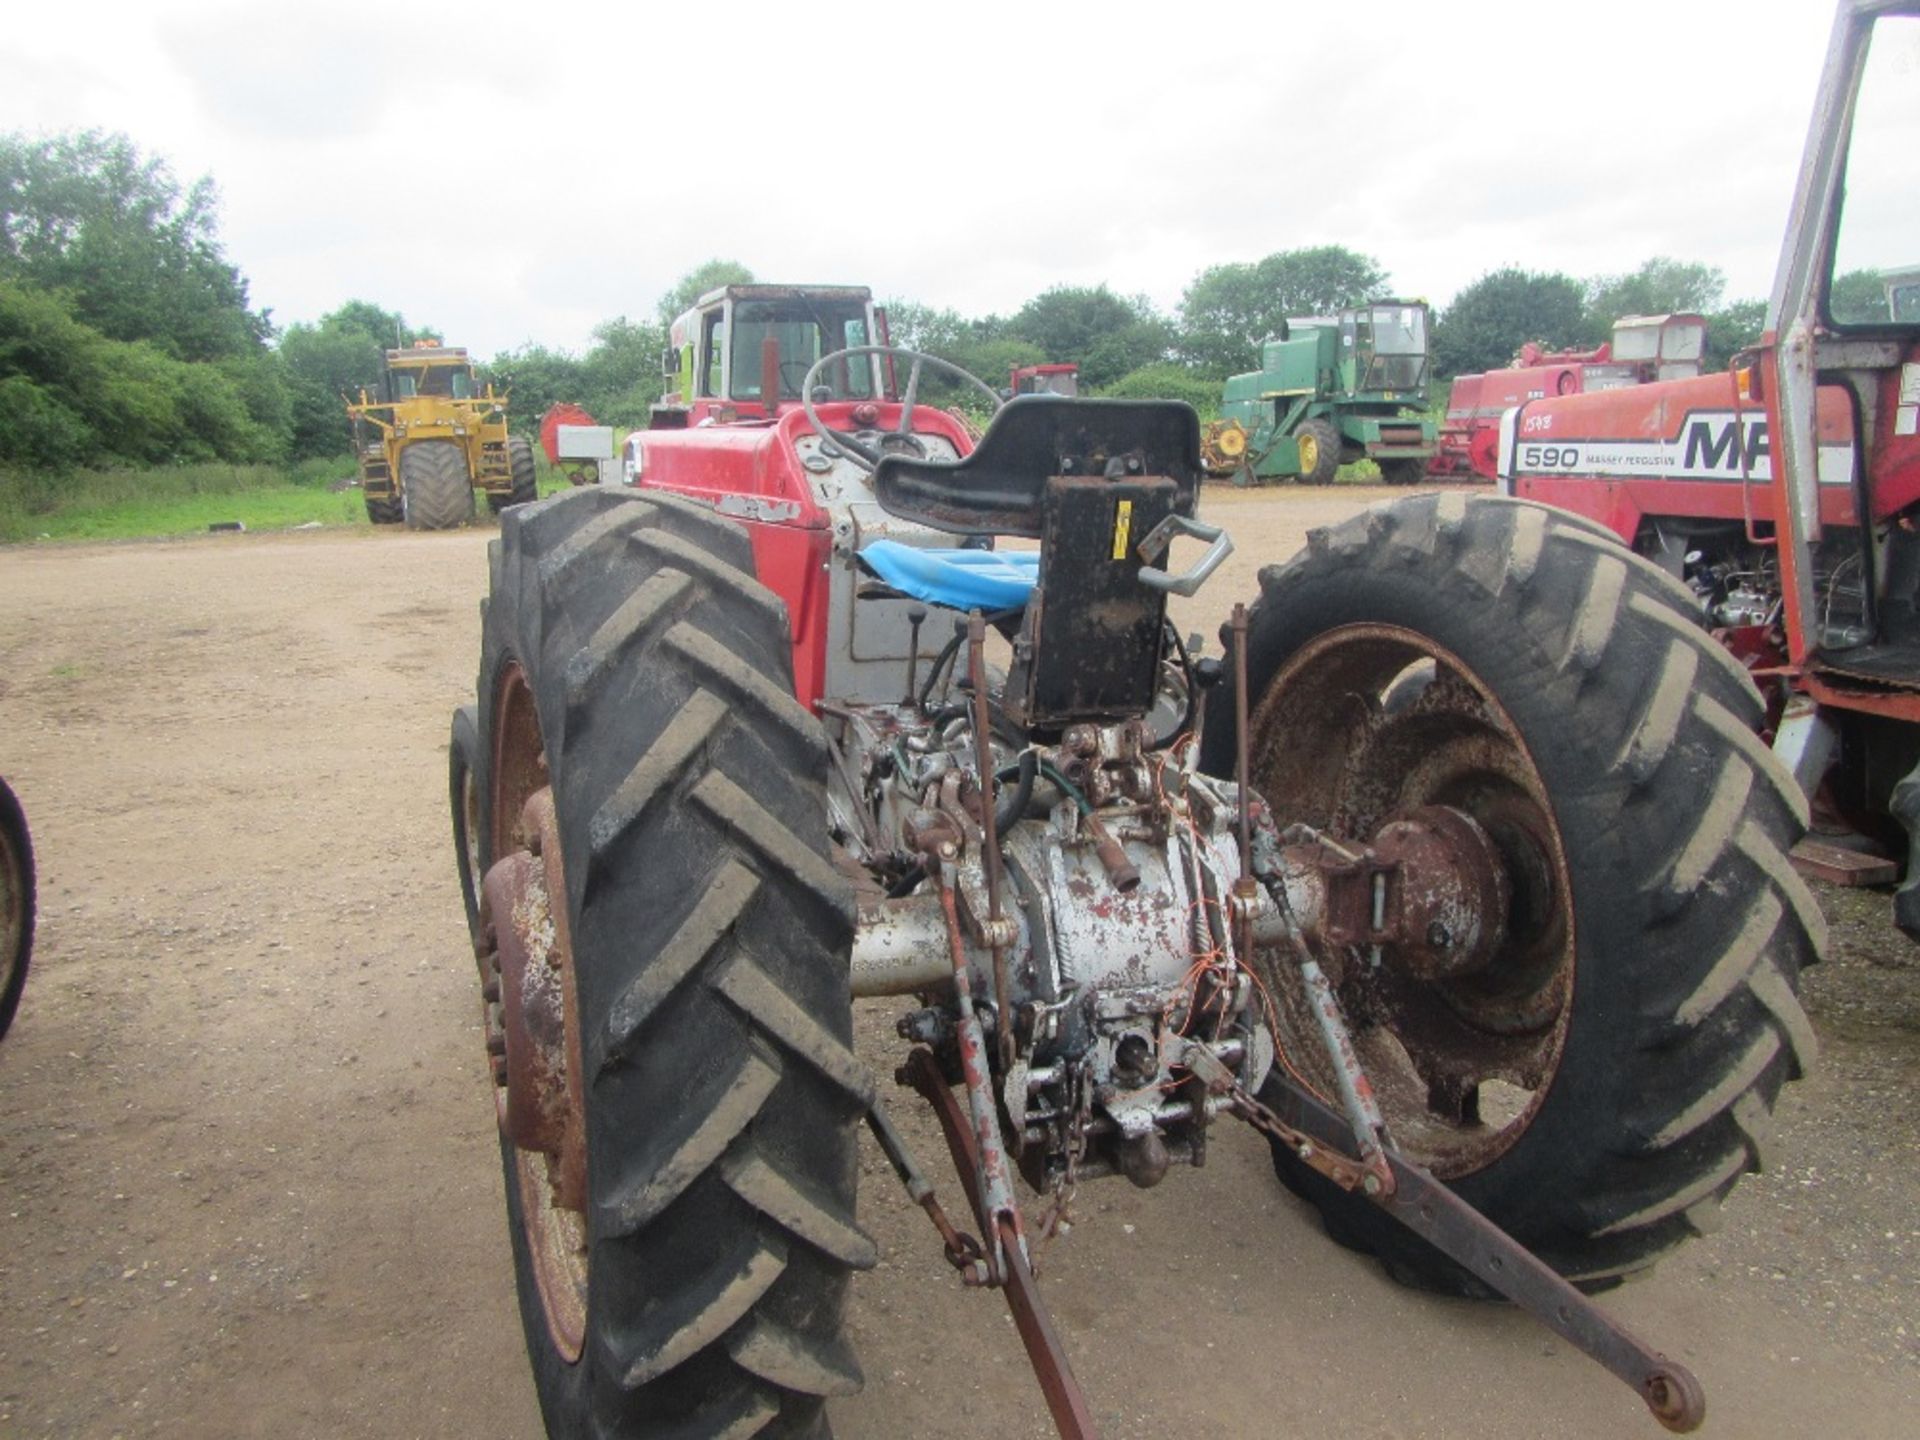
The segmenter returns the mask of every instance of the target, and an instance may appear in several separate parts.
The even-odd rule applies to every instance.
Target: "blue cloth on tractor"
[[[993,612],[1024,608],[1036,584],[1040,557],[1037,551],[1008,552],[973,549],[924,549],[889,540],[876,540],[861,548],[858,557],[870,572],[896,591],[931,604],[963,611],[974,609]]]

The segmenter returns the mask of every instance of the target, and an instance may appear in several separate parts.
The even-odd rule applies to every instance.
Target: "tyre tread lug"
[[[837,1087],[861,1114],[871,1107],[877,1091],[873,1077],[848,1047],[824,1029],[787,996],[749,956],[738,955],[714,975],[713,987],[759,1028]]]
[[[624,1055],[649,1022],[691,975],[726,941],[761,887],[757,875],[729,859],[709,884],[704,894],[651,963],[639,971],[611,1005],[603,1038],[603,1064]]]
[[[616,1341],[613,1359],[622,1386],[630,1390],[639,1389],[680,1365],[723,1336],[768,1292],[786,1269],[788,1261],[784,1247],[770,1237],[761,1236],[743,1262],[688,1305],[657,1307],[649,1316],[656,1326]]]
[[[844,1396],[858,1393],[863,1383],[859,1368],[844,1345],[820,1346],[762,1316],[749,1316],[728,1335],[727,1350],[737,1364],[760,1378],[789,1391],[818,1396]]]
[[[687,794],[690,802],[755,851],[774,870],[798,882],[824,908],[851,924],[853,915],[851,884],[821,856],[818,850],[806,844],[734,781],[718,770],[712,770]]]
[[[783,1076],[777,1058],[762,1053],[753,1049],[729,1081],[719,1101],[650,1166],[645,1177],[623,1186],[598,1207],[601,1236],[630,1236],[653,1220],[701,1177],[718,1164],[730,1145],[749,1127]]]
[[[673,784],[708,747],[727,718],[727,707],[719,698],[704,690],[696,690],[658,737],[636,761],[624,780],[593,814],[588,830],[594,860],[599,862],[623,836],[638,824]]]
[[[855,1223],[839,1216],[807,1194],[798,1181],[782,1172],[771,1159],[760,1153],[750,1140],[735,1146],[722,1163],[722,1177],[736,1194],[801,1240],[855,1270],[871,1269],[878,1261],[878,1247],[871,1237]]]

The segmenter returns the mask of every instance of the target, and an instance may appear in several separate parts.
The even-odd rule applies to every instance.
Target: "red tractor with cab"
[[[1916,215],[1909,159],[1920,134],[1912,77],[1920,61],[1920,6],[1848,0],[1840,6],[1761,342],[1733,358],[1730,371],[1600,393],[1526,400],[1504,414],[1499,445],[1502,489],[1585,515],[1654,562],[1693,597],[1693,612],[1738,656],[1770,698],[1766,730],[1776,755],[1840,818],[1904,857],[1907,878],[1894,897],[1897,923],[1916,938],[1920,931],[1920,601],[1920,306],[1902,306],[1899,279],[1910,270]],[[1876,874],[1874,866],[1821,847],[1812,864],[1836,878]]]
[[[1200,424],[1184,403],[998,395],[943,360],[887,347],[866,289],[751,285],[716,290],[673,326],[673,391],[628,450],[630,485],[585,487],[506,512],[491,551],[476,702],[455,712],[449,790],[482,1001],[525,1337],[552,1435],[817,1435],[829,1400],[863,1383],[843,1326],[849,1278],[878,1257],[855,1212],[857,1129],[869,1129],[964,1285],[1002,1288],[1059,1432],[1090,1437],[1096,1426],[1034,1284],[1034,1244],[1069,1227],[1084,1186],[1180,1184],[1222,1121],[1244,1120],[1269,1139],[1279,1178],[1318,1206],[1331,1233],[1413,1282],[1455,1294],[1509,1297],[1629,1384],[1664,1425],[1690,1430],[1705,1408],[1693,1375],[1614,1323],[1582,1290],[1643,1268],[1701,1228],[1758,1154],[1774,1097],[1812,1058],[1795,977],[1817,955],[1818,910],[1784,857],[1805,820],[1792,780],[1751,733],[1763,710],[1749,675],[1691,621],[1692,596],[1585,520],[1496,496],[1414,495],[1319,532],[1231,615],[1212,654],[1182,639],[1167,604],[1204,586],[1232,545],[1200,516]],[[964,1199],[945,1206],[852,1043],[854,998],[891,998],[904,1054],[894,1077],[933,1108]],[[999,407],[982,436],[919,398],[931,370]],[[1644,677],[1667,666],[1690,682],[1649,699]]]
[[[1078,365],[1072,362],[1061,362],[1013,367],[1010,373],[1009,398],[1022,395],[1045,394],[1073,397],[1079,394]]]

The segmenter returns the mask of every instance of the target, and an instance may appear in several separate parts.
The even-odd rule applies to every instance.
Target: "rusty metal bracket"
[[[1392,1192],[1397,1181],[1385,1152],[1389,1142],[1385,1122],[1369,1080],[1354,1048],[1353,1040],[1332,985],[1302,943],[1298,957],[1300,973],[1331,1065],[1349,1128],[1367,1172],[1361,1186],[1370,1197]]]
[[[1041,1299],[1026,1256],[1016,1214],[994,1216],[981,1186],[980,1158],[971,1127],[930,1050],[919,1046],[912,1049],[896,1077],[926,1098],[939,1121],[976,1216],[984,1232],[997,1221],[999,1247],[1005,1258],[1004,1282],[1009,1308],[1059,1434],[1066,1440],[1096,1440],[1097,1432],[1086,1397],[1073,1373],[1070,1361]]]
[[[967,626],[969,676],[983,836],[981,860],[985,870],[988,899],[989,933],[997,1024],[996,1041],[1002,1073],[1010,1069],[1014,1058],[1013,999],[1006,940],[1002,925],[1002,857],[997,827],[990,721],[984,654],[985,622],[981,610],[970,611]]]
[[[913,1201],[925,1210],[941,1237],[946,1258],[960,1274],[964,1284],[974,1287],[989,1283],[990,1274],[980,1242],[971,1235],[956,1229],[877,1095],[865,1117],[877,1142]]]
[[[1380,1208],[1632,1387],[1664,1428],[1683,1433],[1696,1429],[1705,1418],[1705,1394],[1697,1378],[1684,1366],[1653,1350],[1537,1257],[1424,1170],[1390,1150],[1385,1155],[1394,1180],[1391,1191],[1367,1196]],[[1365,1174],[1363,1166],[1344,1155],[1329,1155],[1329,1148],[1345,1143],[1343,1119],[1287,1076],[1276,1073],[1265,1093],[1280,1102],[1273,1108],[1238,1090],[1233,1109],[1257,1127],[1293,1146],[1304,1161],[1347,1189],[1361,1188],[1342,1179],[1341,1162],[1347,1174]]]
[[[971,978],[959,924],[950,865],[936,878],[953,960],[957,1018],[956,1037],[972,1122],[974,1166],[965,1177],[981,1190],[985,1206],[979,1218],[993,1284],[1003,1283],[1006,1272],[1000,1218],[1010,1218],[1021,1249],[1026,1246],[1011,1188],[1010,1171],[1001,1137],[983,1031],[971,997]],[[1004,1029],[1009,1018],[1001,1016],[998,1021]]]

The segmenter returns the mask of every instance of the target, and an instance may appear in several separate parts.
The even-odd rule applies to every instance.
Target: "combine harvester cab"
[[[1533,341],[1522,347],[1508,368],[1453,379],[1445,420],[1439,430],[1437,451],[1427,469],[1432,477],[1496,479],[1500,420],[1509,409],[1533,400],[1610,390],[1699,375],[1705,346],[1706,322],[1699,314],[1677,313],[1652,316],[1627,316],[1615,323],[1612,340],[1590,351],[1547,352]]]
[[[1231,377],[1225,384],[1220,422],[1209,428],[1205,443],[1210,468],[1243,484],[1296,479],[1312,484],[1331,484],[1339,465],[1372,458],[1388,484],[1417,484],[1435,450],[1435,426],[1425,415],[1430,373],[1428,307],[1421,301],[1383,300],[1323,317],[1287,321],[1280,336],[1262,344],[1260,370]]]
[[[1767,697],[1772,747],[1825,813],[1878,843],[1879,856],[1830,845],[1802,845],[1802,867],[1847,884],[1890,881],[1904,864],[1894,915],[1906,932],[1920,938],[1920,400],[1920,301],[1913,296],[1916,217],[1910,157],[1920,134],[1912,76],[1920,60],[1920,4],[1845,0],[1840,6],[1760,343],[1733,357],[1730,373],[1654,382],[1626,391],[1524,401],[1502,417],[1498,469],[1503,490],[1585,514],[1665,569],[1693,593],[1698,616],[1749,670]]]

